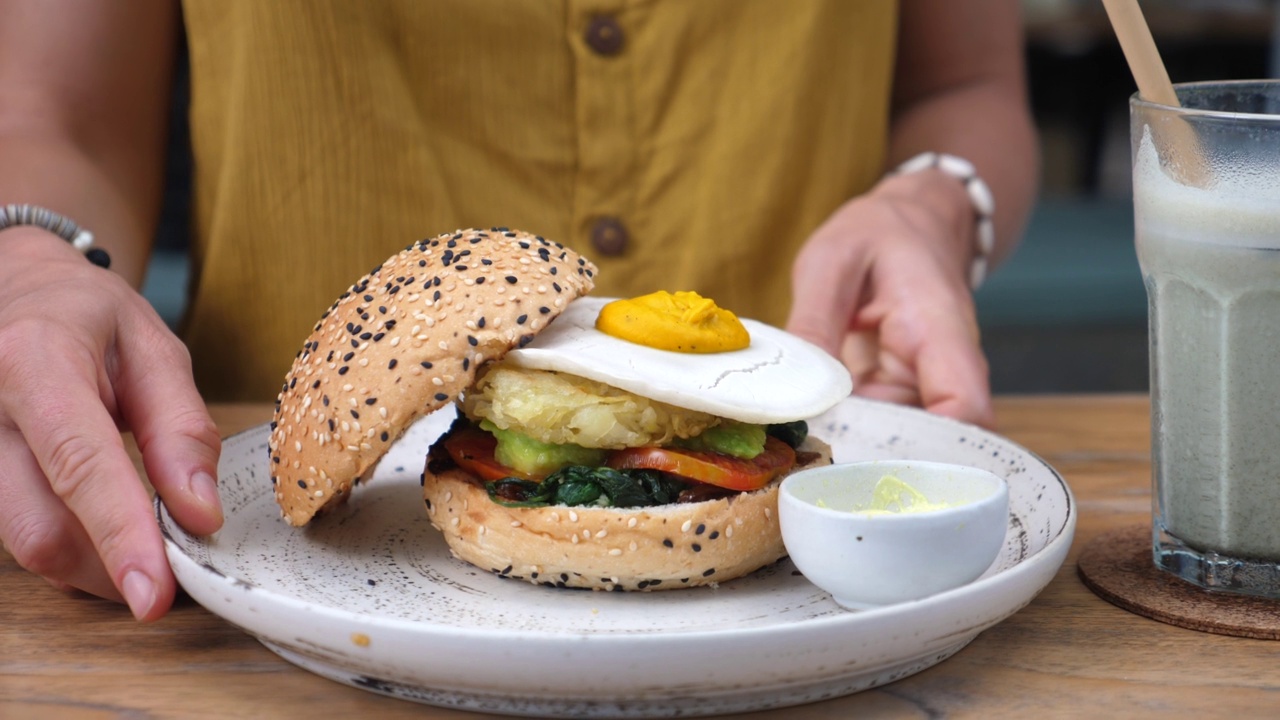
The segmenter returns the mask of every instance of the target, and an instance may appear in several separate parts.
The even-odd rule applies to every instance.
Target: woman
[[[468,225],[522,227],[570,244],[600,265],[598,294],[631,295],[660,288],[697,290],[743,315],[782,324],[844,358],[862,393],[981,423],[993,420],[971,295],[971,276],[1012,248],[1034,193],[1035,149],[1023,88],[1021,32],[1017,0],[949,0],[617,2],[572,2],[196,0],[84,3],[77,0],[0,1],[0,202],[47,207],[91,229],[114,263],[104,272],[47,229],[19,224],[0,234],[0,538],[20,564],[56,584],[127,602],[138,619],[155,620],[169,608],[175,589],[144,489],[119,441],[119,428],[135,433],[150,480],[177,519],[193,533],[211,533],[222,523],[215,478],[219,442],[201,399],[269,399],[315,317],[364,270],[417,238]],[[191,57],[195,208],[191,307],[181,340],[170,333],[135,289],[142,278],[157,217],[173,60],[184,20]],[[973,164],[914,162],[908,172],[888,172],[924,152],[952,154]],[[996,198],[992,257],[985,203],[975,174]]]

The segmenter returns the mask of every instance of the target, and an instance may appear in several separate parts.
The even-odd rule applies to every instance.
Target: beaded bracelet
[[[82,252],[91,263],[103,268],[109,268],[111,259],[106,250],[93,247],[93,234],[65,216],[42,207],[29,204],[10,204],[0,207],[0,230],[17,226],[32,226],[39,227],[55,234],[72,244],[76,249]]]
[[[977,290],[986,278],[989,260],[995,244],[995,236],[993,220],[994,210],[994,198],[989,187],[977,174],[974,165],[967,160],[953,155],[934,152],[924,152],[899,165],[890,175],[907,174],[932,169],[937,169],[963,183],[976,216],[975,248],[969,274],[969,282],[971,290]]]

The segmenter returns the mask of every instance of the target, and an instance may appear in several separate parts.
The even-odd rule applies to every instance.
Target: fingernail
[[[130,570],[124,578],[122,590],[129,607],[135,618],[142,620],[150,611],[156,602],[156,593],[155,586],[151,579],[142,572],[137,570]]]
[[[222,508],[215,479],[206,472],[199,471],[190,478],[189,487],[192,494],[204,505],[220,517],[222,516]]]

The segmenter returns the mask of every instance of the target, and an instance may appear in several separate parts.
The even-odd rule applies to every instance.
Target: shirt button
[[[598,54],[604,56],[611,56],[620,52],[624,43],[624,34],[621,27],[614,18],[607,16],[596,16],[591,19],[585,30],[584,39],[588,46]]]
[[[629,235],[627,229],[616,217],[602,217],[594,223],[591,233],[591,242],[593,246],[601,255],[609,257],[616,257],[625,253],[629,240]]]

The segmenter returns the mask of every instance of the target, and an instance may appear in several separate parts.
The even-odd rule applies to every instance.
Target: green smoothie
[[[1136,244],[1149,298],[1153,450],[1158,525],[1191,548],[1240,558],[1280,560],[1280,189],[1274,176],[1243,177],[1249,184],[1235,184],[1225,177],[1208,189],[1184,187],[1161,175],[1149,145],[1144,143],[1135,159]]]

